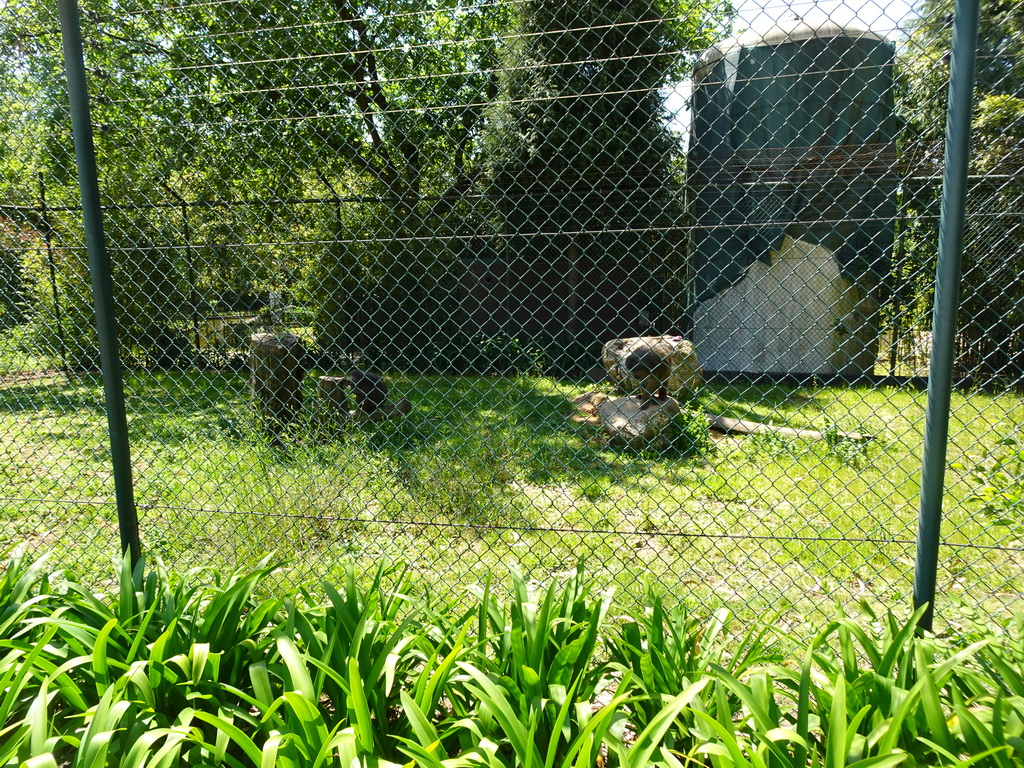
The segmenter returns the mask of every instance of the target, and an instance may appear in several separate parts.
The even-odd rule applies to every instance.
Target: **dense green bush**
[[[1024,445],[1011,436],[1003,439],[992,449],[983,451],[980,456],[969,456],[964,461],[954,464],[954,468],[964,474],[972,489],[967,501],[975,505],[979,512],[994,524],[1017,530],[1024,524]]]
[[[42,250],[43,246],[38,233],[9,219],[0,217],[0,329],[6,329],[23,322],[27,299],[27,290],[21,256],[22,251],[31,248]]]
[[[33,352],[46,359],[65,362],[72,368],[94,369],[99,367],[99,351],[87,258],[84,249],[55,248],[49,253],[43,248],[25,249],[20,255],[26,301],[24,316],[30,331],[29,339]]]
[[[916,618],[840,616],[806,640],[782,634],[770,621],[737,623],[725,608],[705,616],[651,594],[645,605],[630,611],[596,589],[582,567],[542,584],[516,574],[511,585],[468,585],[466,598],[447,603],[416,596],[405,572],[380,568],[374,575],[349,572],[342,587],[324,586],[325,600],[308,591],[273,596],[273,564],[266,560],[254,571],[223,574],[201,570],[177,580],[159,566],[146,570],[122,564],[113,593],[99,596],[69,573],[49,573],[48,564],[16,551],[0,576],[0,765],[9,766],[422,766],[432,768],[528,766],[770,766],[1021,765],[1024,760],[1024,685],[1021,619],[997,631],[974,629],[969,635],[946,640],[916,633]]]

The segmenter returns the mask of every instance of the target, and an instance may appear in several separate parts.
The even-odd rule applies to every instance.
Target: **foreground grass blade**
[[[348,664],[349,695],[348,699],[349,709],[352,715],[360,748],[367,754],[372,754],[374,750],[373,725],[359,669],[358,661],[354,658],[350,658]]]
[[[230,741],[241,749],[254,765],[260,765],[262,761],[262,751],[250,737],[237,726],[220,717],[202,711],[196,710],[193,714],[194,718],[213,726],[218,732],[226,735]]]
[[[274,633],[278,652],[282,659],[288,674],[286,682],[288,690],[295,691],[311,702],[316,702],[317,698],[316,692],[305,661],[292,639],[281,633]]]
[[[506,693],[496,685],[482,672],[471,665],[462,662],[458,665],[474,680],[475,684],[467,686],[489,710],[501,726],[522,766],[526,767],[543,765],[544,761],[532,738],[529,728],[524,725],[510,705]]]
[[[646,728],[639,733],[631,749],[625,754],[623,762],[628,768],[646,768],[650,763],[655,751],[659,749],[666,734],[671,727],[674,720],[711,681],[707,677],[692,684],[662,708]]]

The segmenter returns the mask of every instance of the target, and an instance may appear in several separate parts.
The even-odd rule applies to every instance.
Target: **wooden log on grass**
[[[318,399],[323,406],[324,412],[328,418],[349,417],[357,424],[384,421],[410,414],[412,409],[410,401],[404,398],[397,401],[386,399],[382,402],[374,404],[373,409],[368,411],[362,409],[358,403],[359,397],[354,393],[351,377],[320,376],[317,383]],[[352,395],[355,399],[357,406],[354,412],[350,410]]]
[[[748,435],[757,433],[772,432],[789,437],[794,437],[817,440],[826,439],[826,433],[814,430],[788,428],[775,426],[753,421],[736,419],[713,414],[706,413],[707,420],[711,428],[724,434],[744,434]],[[868,434],[849,432],[836,432],[834,436],[838,439],[863,442],[873,439],[872,435]]]
[[[348,413],[350,409],[350,383],[348,377],[322,376],[318,378],[317,387],[318,399],[329,413]]]
[[[251,385],[253,400],[267,435],[277,442],[284,428],[298,417],[303,404],[302,381],[305,372],[306,356],[299,337],[289,334],[257,333],[250,337],[251,354],[250,359]]]

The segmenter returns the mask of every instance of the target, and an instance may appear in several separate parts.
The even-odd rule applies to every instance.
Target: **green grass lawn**
[[[136,490],[144,548],[179,570],[208,563],[247,564],[272,551],[288,562],[278,577],[292,583],[335,577],[347,562],[371,564],[389,558],[409,562],[423,587],[446,591],[517,563],[538,580],[571,569],[583,555],[594,577],[639,595],[646,580],[694,601],[805,614],[812,606],[831,611],[836,600],[908,606],[911,591],[925,400],[924,392],[894,389],[761,386],[706,387],[700,401],[716,414],[831,432],[833,440],[809,440],[770,435],[720,437],[704,452],[632,455],[607,448],[594,427],[574,422],[568,398],[595,385],[535,377],[391,377],[394,393],[413,402],[412,415],[391,423],[325,430],[311,417],[278,449],[253,432],[246,374],[129,373],[126,383]],[[0,543],[55,547],[63,561],[105,573],[118,541],[99,377],[90,375],[7,382],[0,390]],[[991,611],[1017,602],[1021,561],[1013,529],[991,525],[964,501],[973,488],[965,472],[950,470],[939,589]],[[1024,408],[1018,395],[955,394],[950,464],[975,456],[1024,424]],[[868,432],[876,438],[865,444],[837,439],[836,431]],[[307,402],[312,402],[314,375],[308,376]]]

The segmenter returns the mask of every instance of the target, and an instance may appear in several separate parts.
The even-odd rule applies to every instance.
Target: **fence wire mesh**
[[[721,3],[716,0],[493,0],[116,3],[83,2],[82,29],[123,365],[142,549],[175,567],[248,563],[275,551],[295,583],[329,577],[348,562],[406,561],[430,588],[446,590],[517,565],[541,580],[584,561],[589,572],[634,594],[650,583],[690,600],[804,612],[843,601],[907,604],[913,569],[950,49],[952,2]],[[1,542],[50,548],[79,568],[102,568],[119,548],[97,343],[56,10],[42,0],[11,0],[0,9],[0,284]],[[985,613],[1019,606],[1024,358],[1024,291],[1024,3],[983,1],[967,226],[939,590]]]

